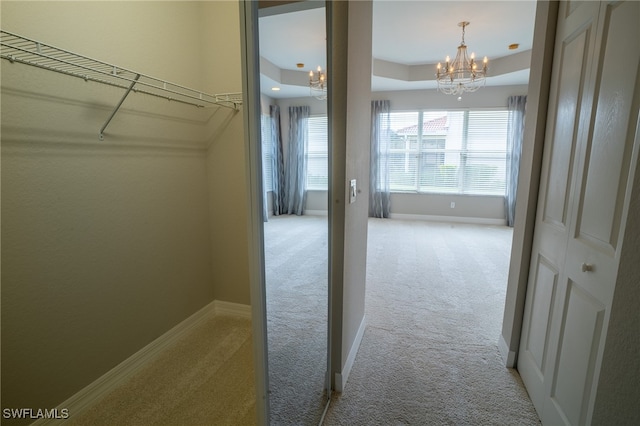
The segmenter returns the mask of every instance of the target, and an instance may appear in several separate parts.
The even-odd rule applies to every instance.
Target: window
[[[308,128],[309,134],[307,152],[307,182],[306,189],[311,190],[328,190],[328,121],[326,116],[311,116],[308,120]]]
[[[273,191],[272,176],[272,145],[273,141],[271,131],[272,133],[271,118],[269,115],[261,114],[261,136],[262,158],[263,181],[264,191]]]
[[[313,190],[328,190],[328,122],[326,116],[311,116],[308,120],[308,128],[307,167],[307,185],[306,189]],[[272,172],[272,135],[271,116],[262,114],[261,117],[261,133],[262,155],[263,179],[264,191],[273,191]]]
[[[396,192],[453,193],[492,195],[504,195],[506,174],[506,140],[508,111],[504,110],[474,110],[472,111],[438,111],[394,112],[390,113],[391,132],[389,156],[390,190]]]

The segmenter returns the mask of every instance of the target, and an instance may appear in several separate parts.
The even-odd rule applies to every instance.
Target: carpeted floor
[[[502,320],[511,237],[511,230],[505,227],[372,219],[369,223],[366,311],[368,325],[343,394],[334,393],[324,425],[536,425],[540,423],[517,372],[504,368],[497,347]],[[74,425],[255,425],[255,397],[250,320],[219,316],[204,323],[93,408],[66,423]],[[264,227],[267,250],[267,294],[272,420],[272,425],[316,425],[322,413],[326,364],[327,260],[326,218],[306,216],[275,218]]]
[[[370,219],[367,267],[366,330],[352,370],[343,394],[334,393],[323,425],[538,425],[539,420],[517,372],[504,367],[497,348],[504,306],[510,247],[512,234],[507,227]]]
[[[270,395],[271,425],[317,425],[321,418],[327,399],[324,389],[327,363],[328,267],[328,251],[327,244],[328,228],[327,217],[309,216],[276,216],[265,223],[265,258]]]
[[[87,411],[77,416],[73,416],[64,424],[81,426],[90,425],[130,425],[134,426],[195,425],[256,425],[255,390],[250,320],[220,315],[208,319],[175,344],[168,348],[153,361]]]

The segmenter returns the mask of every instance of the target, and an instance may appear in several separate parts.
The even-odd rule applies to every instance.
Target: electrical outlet
[[[455,208],[455,202],[451,202],[450,204],[450,208],[452,209]]]

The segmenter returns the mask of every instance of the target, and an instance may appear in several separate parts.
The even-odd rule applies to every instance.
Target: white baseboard
[[[157,357],[164,350],[179,340],[191,330],[205,321],[216,315],[233,315],[245,318],[251,318],[250,306],[215,300],[202,308],[168,331],[147,345],[96,380],[69,398],[58,406],[58,413],[63,409],[67,409],[70,416],[77,416],[92,406],[114,389],[123,383]],[[57,424],[60,420],[42,418],[31,424],[38,426]]]
[[[476,224],[493,225],[506,226],[506,219],[484,218],[472,217],[450,216],[426,215],[391,213],[390,216],[391,219],[414,220],[432,221],[439,222],[448,222],[461,223]]]
[[[313,216],[328,216],[328,211],[326,210],[304,210],[304,214],[306,215]]]
[[[214,311],[216,315],[228,315],[245,318],[247,319],[251,319],[251,306],[247,305],[216,300],[213,302]]]
[[[352,346],[344,366],[341,373],[335,373],[335,391],[339,392],[343,392],[345,387],[351,370],[355,361],[356,356],[362,340],[366,326],[366,315],[362,320]]]
[[[514,351],[510,351],[508,346],[503,336],[501,334],[498,344],[501,356],[506,367],[509,368],[515,368],[516,352]]]

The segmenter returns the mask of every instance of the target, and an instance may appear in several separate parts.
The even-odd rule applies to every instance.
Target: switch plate
[[[455,208],[455,202],[451,202],[450,204],[450,208],[452,209]]]
[[[356,200],[357,190],[356,183],[356,179],[352,179],[351,181],[350,179],[350,189],[349,193],[350,195],[349,199],[349,203],[354,203]]]

